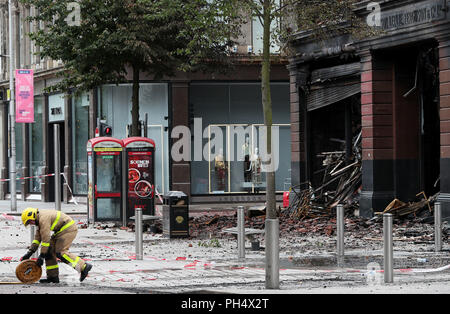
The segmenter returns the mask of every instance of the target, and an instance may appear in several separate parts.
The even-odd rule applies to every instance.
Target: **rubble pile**
[[[322,152],[316,156],[323,159],[323,168],[315,172],[322,174],[321,185],[317,187],[313,187],[310,182],[291,187],[290,192],[294,195],[290,198],[289,207],[286,211],[289,216],[298,219],[318,218],[323,216],[334,217],[337,205],[342,203],[346,215],[353,215],[355,211],[359,211],[359,200],[362,187],[362,166],[361,131],[353,138],[352,147],[352,156],[349,158],[344,151]],[[385,213],[391,213],[396,217],[407,217],[411,214],[415,216],[417,213],[425,208],[432,212],[432,205],[438,197],[438,193],[428,198],[423,191],[415,196],[423,198],[416,201],[406,203],[399,200],[395,199],[387,206],[383,212],[375,212],[376,216]]]
[[[358,208],[359,196],[361,188],[362,169],[361,136],[361,132],[353,138],[352,153],[351,159],[346,156],[346,151],[323,152],[317,155],[318,158],[323,158],[323,168],[316,172],[322,173],[322,184],[318,187],[312,187],[310,183],[292,187],[290,190],[294,195],[290,202],[288,210],[289,214],[299,219],[310,218],[315,218],[325,214],[331,214],[333,208],[342,203],[346,212],[352,212]]]
[[[220,215],[217,214],[213,215],[204,215],[196,217],[191,218],[189,225],[190,237],[196,238],[196,237],[200,238],[207,237],[221,238],[225,236],[221,231],[228,228],[236,227],[237,221],[237,215]]]
[[[280,237],[286,238],[308,236],[326,236],[330,237],[336,235],[336,218],[328,215],[323,215],[313,218],[298,219],[288,214],[287,211],[282,211],[279,216],[280,226]],[[425,208],[409,216],[405,216],[394,219],[394,233],[395,240],[404,241],[410,241],[413,243],[431,243],[434,238],[433,214],[426,208]],[[223,229],[231,228],[237,226],[237,215],[204,215],[190,219],[190,238],[221,238],[232,237],[232,235],[225,233],[221,233]],[[372,241],[382,241],[383,225],[381,216],[376,216],[371,219],[353,216],[349,214],[345,218],[345,232],[352,235],[354,239],[362,239]],[[245,228],[260,229],[264,230],[266,215],[251,217],[245,216]],[[448,227],[445,227],[443,234],[444,240],[448,239]]]

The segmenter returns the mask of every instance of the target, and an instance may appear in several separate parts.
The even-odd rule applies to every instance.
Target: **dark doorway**
[[[309,154],[308,158],[309,170],[309,176],[312,186],[316,188],[324,184],[325,168],[324,163],[326,159],[324,153],[337,152],[335,153],[343,152],[345,156],[348,140],[350,147],[350,153],[353,140],[357,136],[361,130],[361,116],[360,93],[328,106],[308,112],[309,132],[309,137],[308,146]],[[336,183],[329,186],[332,190],[338,184]]]
[[[436,47],[426,46],[420,50],[418,59],[419,73],[418,77],[420,78],[419,85],[421,92],[420,98],[421,106],[421,120],[422,124],[421,135],[421,185],[427,197],[435,194],[440,191],[439,177],[440,173],[440,130],[439,107],[439,82],[438,59],[438,51]]]
[[[438,58],[437,42],[425,42],[418,45],[402,47],[390,52],[394,63],[393,107],[394,167],[394,177],[396,197],[403,201],[413,201],[424,197],[419,193],[424,192],[429,197],[439,192],[440,156],[439,85]]]
[[[52,123],[48,124],[48,136],[49,142],[48,146],[49,158],[49,173],[55,173],[55,153],[54,130],[54,125],[57,124],[59,125],[60,135],[60,151],[59,155],[60,167],[62,173],[64,168],[65,162],[65,139],[64,126],[64,122],[58,122],[56,123]],[[49,177],[49,202],[55,202],[55,177]],[[64,180],[65,179],[61,178],[61,201],[63,198],[63,188]]]

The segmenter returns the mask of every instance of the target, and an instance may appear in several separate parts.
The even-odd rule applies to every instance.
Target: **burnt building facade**
[[[428,196],[439,194],[437,198],[442,204],[444,217],[450,217],[450,15],[449,11],[450,1],[440,0],[428,1],[391,0],[378,2],[379,12],[370,11],[374,2],[362,1],[357,4],[356,13],[368,22],[375,21],[379,34],[371,38],[357,39],[350,35],[340,35],[318,41],[308,32],[299,32],[292,42],[295,52],[288,67],[290,74],[291,132],[291,162],[293,187],[307,181],[315,185],[318,162],[316,157],[318,153],[343,148],[335,145],[344,143],[348,152],[350,145],[358,144],[361,148],[362,183],[359,190],[359,214],[368,218],[375,212],[382,211],[395,198],[405,202],[414,201],[419,193],[423,192]]]

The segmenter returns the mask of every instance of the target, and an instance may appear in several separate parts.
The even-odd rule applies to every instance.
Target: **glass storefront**
[[[190,91],[190,102],[193,109],[194,119],[194,129],[202,129],[202,138],[201,142],[202,154],[194,151],[200,147],[195,142],[200,140],[195,138],[192,145],[191,179],[191,188],[192,194],[247,193],[264,193],[266,184],[263,162],[266,150],[263,135],[264,130],[260,83],[254,83],[192,83]],[[288,83],[271,83],[273,118],[273,131],[272,138],[276,160],[275,166],[276,182],[276,190],[280,192],[285,190],[285,184],[290,178],[290,154],[283,152],[290,152],[290,116],[289,87]],[[202,155],[202,160],[198,159],[198,155]]]
[[[88,189],[87,186],[87,175],[86,144],[89,139],[89,93],[81,93],[83,94],[73,96],[72,109],[72,138],[73,147],[72,151],[73,169],[73,193],[76,195],[80,195],[87,194]]]
[[[35,113],[34,117],[36,122],[30,124],[29,132],[30,144],[29,142],[30,150],[30,176],[34,177],[39,176],[43,174],[44,159],[43,152],[43,118],[44,96],[35,96],[34,103]],[[30,193],[37,193],[41,192],[41,184],[42,178],[34,178],[30,180],[30,185],[29,189]]]
[[[19,178],[24,176],[23,167],[23,140],[22,136],[23,132],[23,123],[15,123],[15,131],[16,153],[16,178]],[[16,180],[16,191],[17,193],[21,193],[22,185],[22,180]]]
[[[140,118],[143,122],[146,113],[148,114],[147,137],[153,139],[156,145],[155,156],[155,186],[160,194],[166,193],[169,189],[169,170],[168,113],[168,84],[164,83],[141,83],[139,91],[140,105]],[[131,124],[132,92],[132,84],[123,84],[119,85],[103,85],[99,90],[99,117],[112,127],[113,131],[113,137],[121,139],[127,137],[127,125]]]

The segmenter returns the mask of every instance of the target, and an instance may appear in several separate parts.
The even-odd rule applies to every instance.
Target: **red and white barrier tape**
[[[55,176],[54,172],[53,174],[49,174],[36,176],[24,177],[16,178],[16,180],[25,180],[29,179],[38,178],[48,177]],[[65,173],[60,173],[60,175],[62,175],[72,196],[73,196],[73,193],[71,188],[66,177]],[[11,181],[11,179],[0,179],[0,182],[4,182]],[[77,200],[76,202],[75,198],[72,198],[75,204],[78,205]]]
[[[161,196],[156,187],[155,185],[155,190],[156,194],[158,197],[161,203],[164,204],[164,202]]]
[[[35,178],[40,178],[44,177],[55,176],[55,174],[49,174],[45,175],[35,176],[28,177],[24,177],[16,178],[16,180],[23,180]],[[12,180],[10,179],[0,179],[0,182],[6,182]]]

